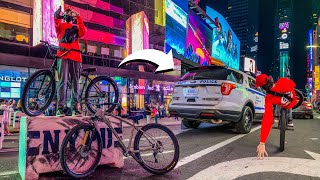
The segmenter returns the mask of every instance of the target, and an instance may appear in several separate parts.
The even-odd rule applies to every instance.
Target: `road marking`
[[[192,129],[185,129],[187,130],[182,130],[175,133],[173,134],[177,135],[180,134],[184,132],[186,132]],[[168,136],[160,136],[158,137],[154,138],[156,139],[160,139],[170,137]],[[124,139],[123,142],[128,142],[131,140],[129,139]],[[142,138],[142,140],[147,140],[144,138]],[[134,139],[133,137],[132,142]]]
[[[254,128],[247,134],[241,134],[233,137],[224,141],[214,145],[210,147],[193,154],[188,156],[184,158],[179,161],[175,168],[177,168],[195,160],[203,156],[216,150],[233,142],[255,131],[261,128],[261,126],[259,126]]]
[[[173,153],[174,151],[175,150],[171,150],[169,151],[165,151],[159,154],[164,154]],[[145,154],[141,154],[142,157],[151,156],[154,154],[152,153],[149,153]],[[128,157],[124,157],[124,159],[133,158],[130,156]]]
[[[6,176],[20,173],[17,171],[7,171],[5,172],[0,173],[0,176]]]
[[[0,152],[1,153],[13,152],[17,152],[20,150],[17,148],[10,148],[6,149],[1,149]]]
[[[190,180],[205,180],[218,179],[229,180],[238,178],[247,175],[256,173],[267,172],[280,172],[287,173],[296,174],[315,177],[320,177],[320,154],[315,153],[306,150],[304,151],[315,159],[290,158],[286,157],[270,157],[263,160],[257,160],[256,157],[251,157],[233,160],[220,163],[201,171],[195,175],[188,179]]]
[[[315,140],[319,140],[319,138],[310,138],[308,139]]]

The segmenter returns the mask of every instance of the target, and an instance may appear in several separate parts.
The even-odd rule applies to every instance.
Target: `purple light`
[[[290,28],[289,27],[289,22],[281,22],[283,23],[279,23],[279,29],[282,30]]]

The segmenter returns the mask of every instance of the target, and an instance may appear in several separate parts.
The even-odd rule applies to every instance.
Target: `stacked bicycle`
[[[50,45],[47,41],[41,41],[41,43],[47,46],[49,54],[53,57],[54,61],[50,69],[46,69],[40,70],[32,74],[32,75],[27,81],[24,87],[23,91],[21,104],[23,112],[29,116],[37,116],[41,114],[48,108],[55,96],[56,90],[56,86],[55,71],[57,71],[57,60],[65,55],[71,51],[80,51],[78,50],[70,49],[66,50],[58,46],[54,46]],[[91,73],[96,71],[96,68],[85,68],[81,74],[82,77],[84,77],[84,82],[80,94],[78,98],[82,104],[85,104],[88,110],[93,114],[95,114],[97,110],[97,106],[103,109],[107,112],[111,112],[115,107],[118,101],[119,97],[119,91],[117,86],[113,79],[108,76],[98,76],[92,79],[89,77]],[[57,56],[52,52],[59,49],[65,51],[61,56]],[[69,86],[71,84],[68,80]]]
[[[159,175],[167,173],[174,169],[179,159],[179,145],[176,137],[170,129],[160,124],[149,124],[139,128],[134,124],[125,119],[111,114],[117,105],[119,100],[119,91],[115,82],[109,76],[99,76],[93,79],[89,78],[90,72],[95,72],[95,68],[83,69],[82,76],[86,78],[82,88],[79,99],[84,103],[92,114],[95,114],[87,124],[80,124],[72,128],[67,134],[62,143],[60,150],[60,162],[64,171],[74,178],[80,178],[85,177],[93,173],[98,165],[102,154],[102,144],[99,132],[95,127],[95,124],[100,121],[106,124],[120,143],[120,147],[126,157],[130,156],[134,159],[146,170],[154,174]],[[25,113],[30,116],[38,116],[46,110],[54,98],[56,90],[55,72],[57,69],[57,60],[74,49],[67,50],[59,57],[53,54],[52,50],[61,49],[59,46],[51,46],[47,41],[40,41],[47,46],[49,54],[54,57],[54,62],[49,70],[40,70],[34,73],[27,81],[22,94],[22,108]],[[110,117],[112,117],[131,126],[132,128],[128,146],[125,145],[120,137],[113,127]],[[137,132],[134,138],[134,131]]]

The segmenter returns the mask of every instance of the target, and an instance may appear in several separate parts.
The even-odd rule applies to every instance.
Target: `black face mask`
[[[69,14],[65,14],[64,16],[64,20],[67,22],[71,22],[73,19],[73,17],[68,15]]]

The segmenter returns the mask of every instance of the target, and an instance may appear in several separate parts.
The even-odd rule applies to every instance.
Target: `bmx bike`
[[[280,115],[278,125],[277,127],[274,127],[274,129],[280,129],[280,149],[279,147],[280,152],[283,152],[285,147],[285,136],[286,130],[294,130],[289,128],[288,127],[288,110],[284,108],[281,108],[280,113]],[[297,98],[297,104],[291,109],[294,109],[298,107],[302,104],[303,98],[303,93],[296,89],[295,90]]]
[[[156,175],[164,174],[174,169],[179,159],[179,144],[177,138],[169,128],[159,124],[150,124],[146,125],[141,128],[136,127],[134,123],[130,123],[129,121],[113,115],[109,113],[106,114],[115,118],[131,126],[131,134],[129,139],[128,146],[126,146],[121,138],[112,126],[112,121],[106,116],[104,110],[99,109],[95,115],[90,121],[89,124],[80,124],[74,127],[68,132],[61,145],[60,154],[60,162],[63,169],[67,174],[74,178],[82,178],[88,176],[94,172],[99,163],[102,152],[102,144],[100,135],[94,124],[100,121],[105,123],[119,142],[120,148],[122,149],[123,155],[127,157],[130,156],[135,160],[146,170]],[[133,141],[134,132],[137,132]]]
[[[23,112],[29,116],[37,116],[44,112],[48,107],[51,103],[55,95],[56,91],[56,85],[55,72],[57,69],[57,60],[65,55],[71,51],[82,52],[78,50],[72,49],[66,50],[58,46],[54,46],[50,45],[47,41],[39,41],[47,47],[49,54],[53,57],[54,61],[50,69],[46,69],[40,70],[32,74],[32,75],[27,81],[23,89],[21,104]],[[93,114],[95,114],[97,110],[97,106],[103,109],[107,112],[111,112],[117,104],[119,99],[119,91],[117,86],[113,79],[107,76],[99,76],[92,79],[89,77],[91,72],[95,72],[97,68],[87,68],[82,70],[81,76],[84,77],[84,82],[80,94],[78,98],[81,104],[85,104],[88,110]],[[53,50],[58,50],[58,49],[66,51],[60,56],[56,56],[53,52]],[[70,86],[72,82],[68,81],[68,85]]]

